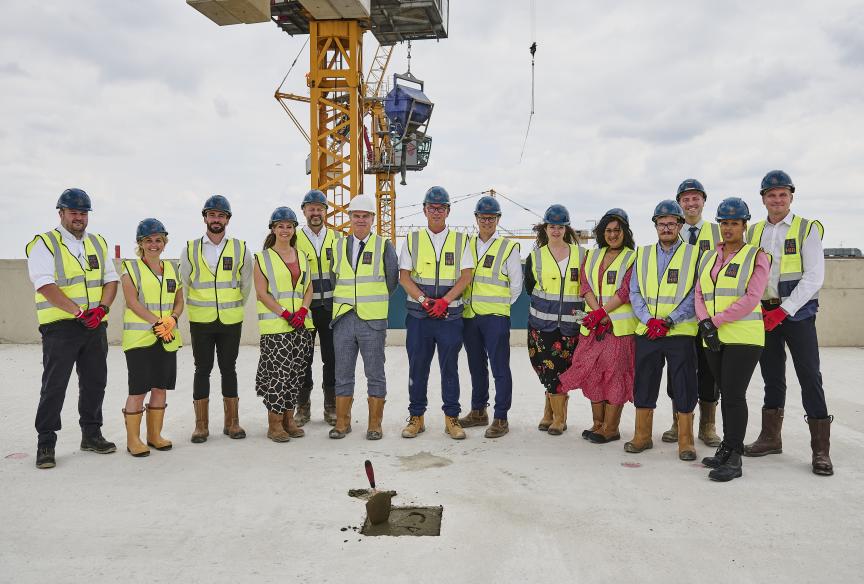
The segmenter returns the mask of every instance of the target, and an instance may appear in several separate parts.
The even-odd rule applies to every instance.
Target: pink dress
[[[635,357],[635,343],[633,335],[617,336],[610,332],[604,336],[603,341],[598,341],[594,335],[582,336],[574,352],[571,367],[560,376],[561,387],[560,391],[565,392],[575,389],[582,389],[584,395],[593,402],[607,401],[614,405],[620,405],[633,400]],[[625,304],[629,304],[629,290],[632,267],[627,272],[616,294]],[[583,264],[580,285],[585,289],[589,288]],[[602,281],[607,266],[602,266],[597,277]],[[600,290],[599,282],[590,289]]]

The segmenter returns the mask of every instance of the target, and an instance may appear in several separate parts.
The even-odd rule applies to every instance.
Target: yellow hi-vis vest
[[[300,276],[297,280],[297,284],[293,287],[291,274],[281,256],[271,248],[255,253],[256,260],[268,283],[267,291],[283,308],[293,313],[302,308],[303,298],[310,281],[310,264],[305,254],[297,250],[298,263],[300,267]],[[296,329],[286,320],[279,315],[274,313],[259,300],[257,304],[259,331],[261,335],[292,332]],[[311,330],[315,327],[309,313],[304,322],[304,327]]]
[[[163,272],[161,281],[142,259],[123,261],[124,272],[129,275],[137,291],[138,301],[148,310],[158,317],[168,317],[172,312],[176,295],[181,286],[177,276],[178,270],[171,261],[161,261]],[[137,315],[127,306],[124,313],[123,324],[122,347],[124,351],[150,346],[157,342],[161,342],[152,330],[152,325]],[[178,328],[174,328],[174,341],[162,345],[165,350],[171,352],[177,351],[182,345]]]
[[[228,237],[217,263],[215,275],[211,270],[205,259],[203,251],[203,239],[191,240],[187,242],[187,254],[192,268],[187,296],[189,322],[208,323],[218,320],[224,324],[235,324],[243,322],[244,308],[243,296],[240,287],[240,271],[243,266],[246,248],[246,242]]]
[[[529,325],[536,330],[549,331],[559,328],[564,336],[573,336],[578,334],[579,326],[577,322],[578,318],[572,312],[584,309],[584,301],[580,285],[580,271],[585,255],[585,250],[577,244],[569,244],[570,252],[567,268],[563,277],[558,263],[546,245],[532,250],[532,273],[536,282],[531,294],[529,310]]]
[[[586,278],[598,302],[601,306],[616,293],[623,283],[626,272],[633,264],[636,258],[636,251],[625,247],[607,268],[603,280],[600,284],[600,290],[595,290],[599,276],[600,267],[608,247],[589,250],[586,261]],[[612,322],[612,329],[615,336],[633,335],[639,322],[632,309],[632,305],[628,302],[607,314]],[[581,327],[582,336],[590,335],[590,331],[585,327]]]
[[[356,270],[352,264],[352,259],[347,250],[350,237],[342,237],[335,242],[335,257],[333,268],[336,278],[333,300],[334,304],[333,318],[335,319],[355,309],[357,317],[363,320],[384,320],[388,318],[389,298],[384,269],[384,253],[386,240],[373,233],[369,235],[362,252],[358,254]]]
[[[693,289],[696,279],[699,250],[696,246],[680,243],[658,283],[657,244],[642,246],[638,249],[634,268],[636,272],[641,294],[651,315],[655,318],[664,319],[670,315]],[[695,316],[687,320],[675,323],[668,333],[669,336],[695,336],[699,328]],[[640,321],[635,332],[639,335],[645,335],[648,327]]]
[[[719,225],[708,221],[703,221],[703,225],[697,234],[697,241],[695,245],[699,250],[700,254],[711,249],[715,249],[718,243],[722,242]],[[685,243],[689,243],[689,230],[691,226],[685,223],[682,228],[679,238]]]
[[[711,272],[718,255],[717,250],[711,250],[702,255],[699,268],[699,280],[706,309],[710,317],[720,313],[746,294],[747,286],[754,269],[759,248],[745,244],[732,259],[728,265],[719,272],[716,281],[712,279]],[[765,333],[762,319],[761,304],[757,303],[752,312],[738,321],[723,324],[719,329],[719,339],[726,344],[739,344],[764,346]]]
[[[439,258],[426,228],[409,233],[406,241],[412,262],[411,278],[427,298],[440,298],[447,294],[461,276],[461,262],[468,237],[463,233],[449,229]],[[428,318],[427,313],[414,298],[407,294],[407,313],[418,318]],[[463,307],[462,297],[460,297],[449,303],[446,320],[452,320],[462,317]]]
[[[106,242],[102,236],[88,233],[83,241],[87,264],[86,269],[62,242],[62,235],[56,229],[36,236],[25,248],[28,257],[37,241],[41,240],[54,257],[54,276],[56,285],[70,300],[79,305],[82,311],[97,307],[101,301],[104,282],[106,260],[111,262]],[[41,293],[35,292],[35,299],[38,322],[42,325],[62,320],[74,319],[74,315],[54,306]],[[108,321],[106,316],[102,322]]]
[[[468,244],[473,256],[475,265],[473,280],[463,294],[464,309],[462,318],[472,318],[476,315],[496,315],[509,317],[511,308],[510,281],[509,277],[501,274],[501,267],[507,260],[512,252],[519,253],[519,244],[498,236],[489,246],[483,255],[478,257],[479,236],[472,236]]]
[[[321,227],[326,230],[324,239],[319,253],[302,228],[296,229],[296,247],[306,255],[310,265],[311,273],[311,280],[313,287],[313,304],[322,303],[330,305],[334,294],[331,277],[334,261],[333,253],[334,243],[342,239],[341,233],[337,233],[331,228]]]

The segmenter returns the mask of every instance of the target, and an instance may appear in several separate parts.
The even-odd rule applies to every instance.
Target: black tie
[[[355,272],[361,260],[362,255],[365,247],[365,241],[360,241],[358,250],[357,259],[354,266]]]
[[[689,244],[694,245],[697,243],[697,234],[698,228],[695,226],[691,226],[689,229],[690,233],[689,242]]]

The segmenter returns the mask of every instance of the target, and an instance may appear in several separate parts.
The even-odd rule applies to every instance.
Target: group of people
[[[620,440],[620,417],[627,401],[636,405],[634,437],[623,446],[631,454],[652,449],[653,420],[664,368],[674,412],[672,426],[661,438],[677,444],[680,460],[695,461],[694,412],[699,405],[698,438],[717,452],[703,459],[712,480],[727,481],[742,475],[741,457],[782,453],[781,429],[785,402],[785,352],[788,345],[800,383],[811,436],[813,473],[834,474],[829,454],[830,423],[821,380],[815,318],[824,272],[821,223],[791,213],[795,185],[784,171],[771,171],[763,178],[760,193],[768,218],[751,224],[749,205],[737,197],[721,201],[714,224],[701,218],[708,195],[700,182],[690,178],[679,185],[676,198],[659,202],[652,217],[658,241],[637,248],[626,211],[617,207],[606,212],[594,228],[596,247],[587,251],[580,246],[564,205],[551,205],[536,229],[536,243],[523,264],[518,244],[497,234],[502,207],[494,197],[481,197],[475,206],[476,236],[447,228],[451,199],[443,187],[431,187],[422,200],[427,227],[409,233],[398,257],[392,243],[373,232],[376,207],[369,195],[356,196],[349,203],[350,234],[344,235],[324,225],[329,203],[322,191],[310,190],[302,200],[303,228],[291,207],[278,207],[270,217],[262,251],[252,254],[244,241],[225,235],[232,213],[227,198],[214,194],[202,207],[206,234],[187,243],[178,265],[161,258],[169,236],[163,222],[149,217],[138,224],[136,259],[124,260],[118,277],[103,237],[87,232],[90,197],[81,189],[66,189],[57,204],[61,225],[34,238],[26,248],[43,345],[43,378],[36,422],[38,437],[36,467],[51,469],[65,392],[73,366],[78,369],[81,449],[105,454],[117,450],[101,433],[107,350],[106,321],[120,281],[126,302],[122,343],[127,363],[129,394],[124,410],[128,452],[136,457],[173,447],[162,434],[167,392],[176,385],[179,317],[187,306],[195,368],[193,388],[194,444],[208,441],[210,374],[216,359],[221,373],[225,435],[237,440],[247,436],[239,423],[236,364],[245,303],[254,286],[261,351],[254,386],[268,413],[268,438],[278,443],[301,437],[311,416],[312,366],[316,334],[323,371],[324,417],[333,440],[350,434],[358,354],[363,359],[368,405],[367,440],[380,440],[386,395],[385,346],[390,297],[399,283],[407,295],[406,340],[409,374],[409,416],[401,436],[412,439],[424,431],[431,360],[438,352],[445,431],[452,439],[465,439],[465,427],[484,427],[487,439],[507,435],[513,385],[510,364],[510,309],[524,289],[529,294],[528,355],[545,393],[544,415],[537,428],[555,436],[567,431],[568,392],[578,388],[590,400],[593,422],[581,435],[596,445]],[[761,433],[754,443],[744,446],[747,418],[746,389],[758,363],[766,386]],[[461,417],[458,357],[464,345],[471,379],[471,410]],[[717,434],[715,418],[718,400],[722,415],[722,437]],[[490,368],[496,389],[490,419]],[[141,424],[146,416],[146,438],[141,440]]]

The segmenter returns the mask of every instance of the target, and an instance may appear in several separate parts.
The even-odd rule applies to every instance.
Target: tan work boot
[[[190,439],[192,443],[202,443],[206,442],[209,435],[209,398],[197,400],[193,400],[193,406],[195,414],[195,428]]]
[[[291,438],[300,438],[305,436],[305,431],[296,424],[295,417],[293,409],[287,409],[283,415],[282,423],[283,425],[283,429],[288,433]]]
[[[772,409],[762,409],[762,424],[761,431],[756,441],[751,444],[744,447],[743,455],[749,457],[759,457],[771,454],[777,454],[782,453],[782,441],[781,434],[784,412],[784,408]]]
[[[445,433],[455,440],[461,440],[466,438],[466,435],[460,424],[458,417],[454,416],[445,416]]]
[[[646,450],[653,448],[652,431],[653,433],[653,417],[654,409],[650,408],[636,408],[635,430],[633,439],[625,443],[624,450],[629,453],[640,453]]]
[[[242,439],[246,437],[245,430],[239,424],[239,398],[235,397],[233,398],[223,397],[224,413],[225,418],[223,430],[223,434],[227,435],[232,439]]]
[[[408,420],[408,425],[403,430],[401,434],[403,438],[415,438],[420,433],[425,432],[424,415],[418,416],[410,416]]]
[[[543,417],[538,425],[538,430],[543,431],[548,431],[549,426],[553,423],[553,415],[551,406],[549,398],[550,393],[545,393],[545,399],[544,412]]]
[[[833,416],[828,416],[827,418],[817,419],[806,417],[811,436],[812,464],[812,472],[817,475],[828,476],[833,475],[833,466],[830,456],[830,427],[833,420]]]
[[[147,444],[160,451],[166,451],[172,448],[172,442],[161,436],[161,431],[163,427],[165,410],[167,406],[159,407],[148,406],[146,408]]]
[[[127,412],[124,408],[123,411],[127,435],[127,451],[134,457],[144,457],[149,455],[150,451],[146,444],[143,443],[140,438],[140,430],[143,414],[143,410],[138,412]]]
[[[662,441],[668,443],[674,443],[678,441],[678,426],[677,411],[673,409],[673,420],[672,425],[669,430],[665,431],[662,435],[661,438]]]
[[[329,437],[333,439],[339,439],[343,438],[352,431],[351,424],[351,409],[353,401],[353,397],[349,396],[337,396],[335,409],[336,413],[336,422],[334,426],[329,432]]]
[[[678,451],[679,459],[685,461],[691,461],[696,460],[697,456],[695,449],[693,432],[694,412],[684,413],[678,412]]]
[[[605,406],[607,402],[603,401],[598,402],[591,402],[593,424],[591,428],[587,429],[582,432],[582,438],[588,440],[590,434],[599,431],[602,426],[604,417]]]
[[[604,409],[604,420],[603,425],[600,430],[589,435],[589,439],[592,443],[601,444],[619,440],[620,436],[619,430],[620,420],[624,405],[623,404],[617,405],[611,404],[607,402]]]
[[[369,414],[366,440],[380,440],[383,436],[383,431],[382,426],[384,405],[386,401],[384,398],[374,397],[367,397]]]
[[[286,442],[290,441],[290,435],[285,430],[283,426],[283,418],[284,414],[281,414],[268,410],[268,428],[267,437],[275,442]]]
[[[700,410],[698,438],[706,445],[712,447],[717,447],[721,444],[721,439],[716,432],[716,425],[715,421],[717,402],[711,402],[699,401]]]
[[[485,407],[479,410],[472,410],[466,415],[459,419],[460,424],[464,428],[479,426],[485,426],[489,425],[489,418]]]
[[[509,425],[507,420],[496,418],[494,418],[492,423],[486,430],[484,434],[485,438],[494,439],[503,436],[509,432]]]
[[[549,401],[552,411],[552,416],[553,420],[547,431],[549,435],[560,435],[567,429],[566,420],[569,395],[565,394],[549,394]]]
[[[295,421],[297,426],[301,427],[310,421],[311,417],[311,405],[308,401],[307,403],[298,405],[295,416]]]

